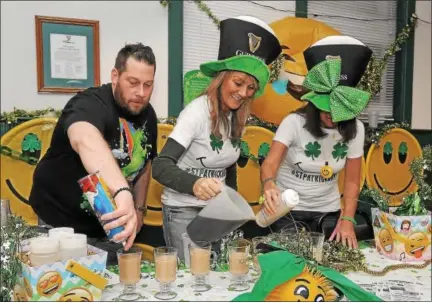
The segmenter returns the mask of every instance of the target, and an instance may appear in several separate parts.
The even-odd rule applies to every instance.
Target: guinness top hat
[[[254,17],[246,16],[239,16],[241,17],[231,18],[221,21],[220,28],[220,43],[219,48],[218,61],[213,61],[201,64],[200,69],[203,74],[212,77],[221,71],[228,70],[239,71],[244,72],[256,78],[258,82],[259,88],[255,96],[259,96],[264,92],[264,88],[269,78],[269,70],[267,65],[273,62],[281,52],[281,46],[273,30],[263,21]]]
[[[354,38],[347,36],[329,36],[320,40],[304,51],[305,62],[309,71],[302,85],[312,91],[303,96],[301,100],[306,100],[312,102],[318,109],[331,113],[333,122],[337,122],[351,119],[359,115],[366,106],[370,98],[369,94],[355,88],[359,82],[365,71],[372,55],[372,50],[360,41]]]

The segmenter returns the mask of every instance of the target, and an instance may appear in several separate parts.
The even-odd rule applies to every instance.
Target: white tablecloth
[[[431,265],[422,269],[399,269],[388,273],[382,277],[372,276],[362,272],[351,272],[346,275],[347,277],[365,289],[374,293],[385,301],[431,301]],[[200,293],[194,292],[190,287],[193,277],[188,270],[179,270],[177,274],[177,280],[175,281],[173,290],[177,293],[177,297],[170,301],[230,301],[243,292],[229,290],[230,276],[229,272],[211,272],[209,276],[209,283],[212,287],[209,291]],[[139,301],[160,301],[153,296],[159,289],[158,283],[154,278],[154,273],[150,274],[142,274],[142,277],[137,287],[144,297]],[[379,270],[388,265],[395,264],[400,264],[400,262],[388,259],[378,254],[375,249],[368,248],[363,250],[367,260],[368,267],[374,270]],[[107,271],[110,280],[109,284],[102,294],[102,301],[117,301],[123,287],[119,282],[119,277],[114,273]],[[244,292],[251,292],[258,274],[252,269],[249,273],[249,281],[250,289]]]

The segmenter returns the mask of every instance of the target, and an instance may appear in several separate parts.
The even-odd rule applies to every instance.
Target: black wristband
[[[112,197],[113,197],[114,200],[115,198],[120,192],[125,191],[129,191],[132,195],[133,197],[133,192],[131,188],[129,187],[122,187],[120,188],[114,193]]]

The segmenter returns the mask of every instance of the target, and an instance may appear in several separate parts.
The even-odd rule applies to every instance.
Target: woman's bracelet
[[[131,188],[129,187],[123,187],[119,188],[113,195],[112,198],[115,199],[115,198],[120,192],[125,191],[129,191],[132,195],[133,197],[133,192]]]
[[[357,225],[357,223],[355,219],[351,217],[346,216],[342,216],[341,219],[342,220],[350,221],[351,222],[355,225]]]
[[[265,183],[269,181],[273,181],[273,182],[275,181],[273,177],[267,177],[269,178],[264,178],[266,179],[262,180],[261,185],[261,192],[265,191],[264,190],[264,187]]]

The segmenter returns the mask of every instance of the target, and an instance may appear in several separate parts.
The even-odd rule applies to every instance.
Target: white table
[[[362,272],[351,272],[346,275],[347,277],[364,288],[374,293],[385,301],[431,301],[431,265],[422,269],[399,269],[388,273],[382,277],[372,276]],[[230,278],[229,272],[211,272],[209,276],[209,284],[213,286],[209,291],[200,293],[194,292],[190,287],[193,277],[188,270],[179,270],[177,274],[177,278],[174,289],[178,296],[170,301],[230,301],[242,293],[229,290]],[[153,296],[159,289],[158,283],[154,278],[154,273],[152,274],[145,274],[136,287],[142,292],[144,296],[140,301],[160,301]],[[388,259],[378,254],[375,249],[368,248],[363,250],[367,260],[368,267],[374,270],[379,270],[388,265],[395,264],[399,264],[400,262]],[[108,287],[103,292],[102,297],[102,301],[117,301],[123,287],[119,282],[119,277],[114,273],[106,271],[111,276]],[[250,289],[244,292],[252,291],[257,275],[252,269],[249,273]]]

